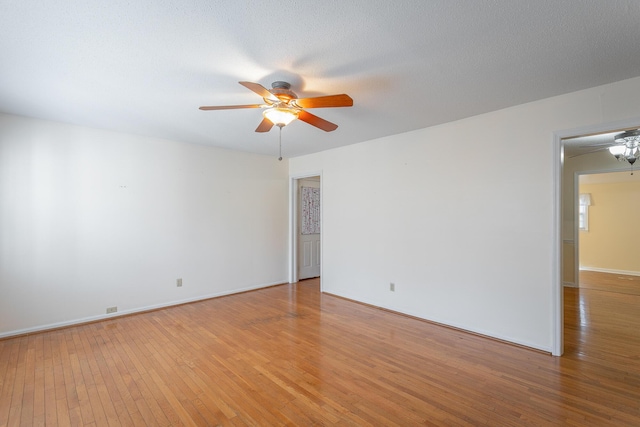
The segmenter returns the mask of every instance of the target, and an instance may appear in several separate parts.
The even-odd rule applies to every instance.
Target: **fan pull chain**
[[[282,126],[279,126],[279,156],[278,160],[281,161],[282,161],[282,147],[281,140]]]

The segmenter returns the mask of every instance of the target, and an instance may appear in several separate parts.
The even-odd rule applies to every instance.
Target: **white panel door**
[[[320,212],[319,199],[320,184],[319,177],[307,178],[298,180],[298,280],[316,277],[320,277],[321,250],[321,242],[319,229],[320,225]],[[309,190],[302,190],[306,188]]]

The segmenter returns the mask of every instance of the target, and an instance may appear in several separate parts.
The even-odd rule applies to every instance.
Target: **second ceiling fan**
[[[272,89],[269,90],[257,83],[243,81],[239,83],[263,98],[265,104],[234,105],[228,106],[200,106],[200,111],[253,108],[263,108],[263,119],[256,129],[256,132],[268,132],[275,125],[281,128],[296,119],[300,120],[327,132],[334,130],[339,126],[303,110],[307,108],[320,108],[349,107],[353,106],[353,99],[345,94],[334,95],[306,98],[300,98],[290,89],[291,85],[287,82],[279,81],[272,83]]]

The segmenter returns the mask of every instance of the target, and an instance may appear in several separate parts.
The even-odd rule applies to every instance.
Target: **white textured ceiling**
[[[277,152],[277,128],[266,134],[253,132],[261,119],[260,110],[199,111],[201,105],[254,104],[262,100],[237,82],[243,80],[257,82],[267,87],[275,80],[288,80],[300,97],[347,93],[355,100],[352,108],[313,109],[309,111],[340,126],[330,134],[298,121],[282,129],[284,156],[291,157],[456,120],[473,115],[640,75],[640,3],[636,0],[417,0],[413,1],[363,0],[216,1],[210,0],[0,0],[0,112],[40,118],[271,155]]]

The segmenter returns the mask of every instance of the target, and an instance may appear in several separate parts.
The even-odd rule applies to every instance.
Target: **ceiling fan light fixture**
[[[614,141],[619,145],[609,146],[609,152],[619,161],[628,163],[633,166],[637,159],[640,158],[640,130],[630,130],[619,134],[614,137]]]
[[[273,123],[275,126],[283,127],[289,124],[298,118],[298,110],[293,108],[285,107],[272,107],[263,111],[263,116]]]
[[[626,151],[626,147],[623,145],[616,145],[608,148],[609,152],[617,159],[621,159],[620,158],[624,153]]]
[[[275,124],[281,129],[296,119],[329,133],[337,129],[337,125],[305,111],[309,108],[325,108],[348,107],[353,106],[353,99],[346,94],[342,94],[305,98],[300,99],[290,88],[291,86],[288,82],[280,81],[273,82],[270,91],[257,82],[239,81],[241,85],[263,98],[265,104],[206,106],[201,106],[200,111],[254,108],[263,108],[263,119],[258,126],[255,131],[260,133],[269,132]]]

